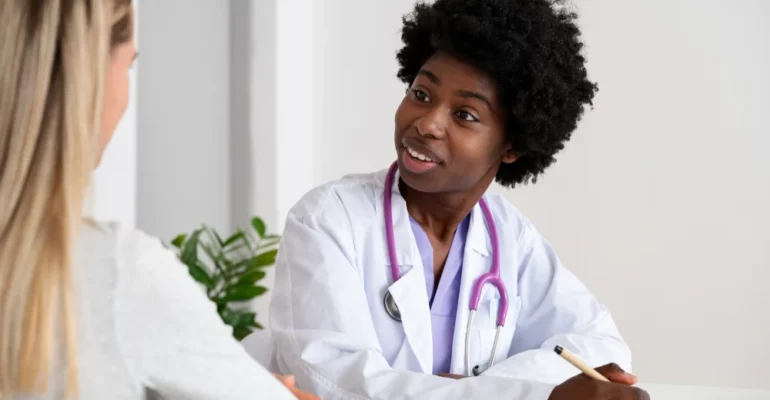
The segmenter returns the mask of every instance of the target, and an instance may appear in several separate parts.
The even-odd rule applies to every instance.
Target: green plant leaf
[[[254,250],[254,245],[252,240],[250,236],[244,232],[244,234],[240,237],[242,245],[245,246],[249,253],[252,253]]]
[[[211,260],[211,261],[216,262],[221,256],[217,254],[216,253],[215,249],[214,249],[209,245],[205,243],[200,242],[199,245],[202,248],[206,254]]]
[[[195,264],[189,264],[187,265],[189,272],[193,279],[202,284],[209,290],[213,289],[215,286],[215,282],[200,262]]]
[[[204,251],[214,264],[215,268],[221,273],[224,273],[226,269],[224,257],[221,253],[218,252],[209,245],[208,244],[200,243],[200,247],[204,248]]]
[[[264,238],[266,233],[266,226],[263,220],[259,217],[254,217],[251,222],[253,227],[259,236],[260,238]]]
[[[257,247],[257,250],[266,249],[274,246],[281,242],[281,241],[280,237],[276,239],[265,239],[261,241]]]
[[[218,249],[221,249],[221,240],[218,234],[213,229],[208,226],[204,224],[201,229],[205,232],[207,239],[208,244]]]
[[[235,271],[234,274],[237,275],[243,274],[244,272],[241,268],[247,267],[253,264],[253,260],[251,259],[245,259],[237,262],[231,265],[232,266],[228,269],[231,271]]]
[[[238,313],[234,316],[234,320],[232,326],[243,327],[251,327],[255,322],[256,313],[251,312],[242,312]]]
[[[235,327],[233,330],[233,335],[236,340],[240,341],[244,339],[246,337],[253,332],[251,329],[242,327]]]
[[[252,243],[250,243],[252,239],[243,232],[240,232],[227,239],[229,242],[223,251],[226,259],[232,264],[236,264],[245,259],[250,259],[254,252]]]
[[[253,270],[248,270],[242,275],[238,278],[237,284],[253,284],[258,281],[262,280],[266,275],[266,273],[260,269],[255,269]]]
[[[250,251],[242,244],[238,242],[234,242],[236,243],[231,244],[223,250],[224,255],[232,262],[230,263],[235,263],[245,257],[250,257]]]
[[[267,292],[267,288],[258,285],[259,281],[265,278],[266,274],[263,268],[275,263],[280,235],[268,234],[265,222],[258,216],[251,220],[252,229],[237,231],[224,240],[214,229],[204,224],[198,229],[187,234],[179,234],[170,244],[178,249],[178,257],[187,267],[192,278],[206,287],[208,297],[216,303],[218,312],[223,321],[233,328],[233,336],[239,340],[247,336],[255,329],[265,329],[256,319],[256,314],[247,310],[234,310],[229,307],[230,303],[249,301]]]
[[[251,253],[251,249],[247,245],[241,241],[236,241],[236,242],[229,244],[225,250],[228,255],[242,256]]]
[[[187,235],[185,234],[178,234],[171,242],[171,244],[175,247],[179,249],[181,249],[183,245]]]
[[[192,265],[197,265],[198,259],[197,251],[199,242],[200,230],[196,230],[184,244],[180,258],[181,258],[182,262],[189,266]]]
[[[224,297],[217,300],[218,303],[224,303],[246,301],[250,300],[267,292],[267,288],[261,286],[241,285],[237,285],[226,288]]]
[[[275,264],[277,249],[273,249],[258,255],[258,256],[251,258],[242,260],[232,265],[229,269],[231,276],[238,276],[247,274],[252,272],[255,270],[263,269]]]
[[[216,238],[217,242],[220,247],[224,247],[224,243],[222,239],[216,231],[217,230],[211,229],[210,230],[210,231],[214,236]]]
[[[233,310],[227,309],[226,312],[222,313],[222,318],[225,323],[234,327],[239,326],[248,327],[252,326],[255,322],[256,313],[245,310]]]
[[[241,239],[244,235],[243,231],[239,231],[226,239],[222,245],[223,248],[227,248],[230,245]]]
[[[273,249],[260,254],[253,259],[253,266],[258,267],[266,267],[275,264],[277,254],[278,250],[277,249]]]

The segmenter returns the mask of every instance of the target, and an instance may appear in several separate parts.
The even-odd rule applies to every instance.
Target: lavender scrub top
[[[411,227],[423,262],[426,285],[426,289],[430,303],[432,335],[433,343],[433,373],[448,373],[450,368],[455,322],[461,278],[464,251],[470,216],[468,216],[461,222],[456,231],[438,285],[435,285],[433,266],[433,249],[426,234],[422,228],[414,219],[410,217]]]

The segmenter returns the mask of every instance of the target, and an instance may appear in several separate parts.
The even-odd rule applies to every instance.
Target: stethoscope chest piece
[[[393,297],[389,291],[387,291],[384,297],[384,307],[387,313],[390,317],[396,321],[400,322],[402,321],[400,311]]]

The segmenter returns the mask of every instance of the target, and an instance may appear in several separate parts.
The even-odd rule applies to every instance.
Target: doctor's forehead
[[[497,102],[497,86],[493,78],[488,74],[477,68],[471,64],[441,52],[438,52],[429,58],[418,72],[416,80],[426,80],[438,86],[443,86],[457,90],[464,90],[480,94],[487,98],[493,102]]]

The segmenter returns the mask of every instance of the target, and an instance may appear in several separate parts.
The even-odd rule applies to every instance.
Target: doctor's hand
[[[636,377],[623,371],[620,367],[615,364],[609,364],[595,369],[612,382],[605,382],[593,379],[583,374],[578,375],[557,386],[551,394],[548,400],[650,400],[649,394],[643,390],[632,386],[637,381]]]
[[[299,400],[319,400],[321,399],[309,393],[303,392],[295,387],[295,380],[293,376],[285,376],[274,374],[274,375],[286,388],[290,390],[293,395]]]

